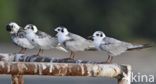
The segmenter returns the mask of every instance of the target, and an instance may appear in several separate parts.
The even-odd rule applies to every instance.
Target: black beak
[[[90,40],[94,40],[93,37],[94,36],[88,36],[89,41]]]
[[[6,29],[9,33],[11,30],[11,26],[10,25],[6,25]]]

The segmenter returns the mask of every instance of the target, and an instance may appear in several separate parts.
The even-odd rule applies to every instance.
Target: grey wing
[[[18,33],[13,35],[13,33],[11,36],[13,43],[23,48],[27,48],[31,49],[35,47],[28,41],[26,37],[26,33],[24,31],[23,33],[23,28],[21,27],[18,32]]]
[[[27,48],[31,49],[35,47],[27,40],[28,39],[24,37],[26,36],[22,33],[24,32],[19,32],[21,33],[17,33],[19,34],[15,36],[16,35],[11,35],[11,36],[13,43],[17,45],[18,46],[22,47],[23,48]]]
[[[52,37],[46,33],[41,31],[39,31],[35,34],[41,39],[43,39],[48,42],[52,44],[51,45],[55,46],[56,47],[58,43],[58,41],[56,37]]]
[[[112,38],[108,37],[105,37],[103,40],[103,42],[107,43],[105,44],[110,44],[121,43],[122,41]]]
[[[26,33],[24,32],[19,32],[17,35],[18,38],[26,38]]]
[[[69,33],[68,35],[71,39],[83,41],[86,40],[86,39],[81,36],[77,35],[78,34]]]
[[[144,45],[136,44],[134,44],[122,41],[112,38],[107,37],[103,40],[104,44],[103,42],[100,46],[101,49],[106,51],[113,55],[118,55],[128,50],[134,50],[132,49],[136,50],[134,49],[140,49],[144,48]]]
[[[123,48],[130,49],[135,49],[144,48],[146,46],[139,44],[134,44],[127,42],[122,41],[112,38],[107,37],[105,40],[107,45],[107,41],[109,45],[109,43],[116,44],[118,44],[116,43],[121,44],[119,45]]]
[[[90,45],[92,48],[93,44],[89,42],[89,41],[82,37],[78,35],[71,33],[70,32],[68,36],[70,37],[70,40],[68,40],[65,42],[65,46],[68,50],[79,51],[83,51],[89,48]]]
[[[44,32],[40,31],[39,31],[35,34],[40,38],[41,38],[52,37],[50,36]]]
[[[106,51],[109,55],[114,56],[119,55],[127,50],[127,45],[125,45],[125,43],[116,39],[107,37],[106,36],[103,40],[103,42],[100,46],[100,50]]]
[[[26,32],[22,32],[24,31],[22,27],[21,27],[18,32],[17,35],[18,38],[26,38]]]
[[[95,48],[94,44],[93,46],[93,41],[85,39],[84,37],[71,33],[70,32],[69,37],[71,37],[73,40],[78,41],[83,43],[87,46],[84,46],[90,48]]]

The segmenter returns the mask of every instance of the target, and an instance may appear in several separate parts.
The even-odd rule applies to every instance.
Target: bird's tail
[[[141,45],[135,45],[134,47],[128,48],[129,52],[131,50],[135,50],[140,49],[149,48],[153,46],[149,44],[143,44]]]

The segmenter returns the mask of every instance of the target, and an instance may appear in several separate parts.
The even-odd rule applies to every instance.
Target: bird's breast
[[[101,43],[101,41],[99,40],[94,40],[94,42],[93,43],[96,48],[100,48],[99,47]]]
[[[26,38],[30,41],[34,41],[32,40],[37,39],[35,35],[36,34],[31,33],[27,33],[29,34],[26,34]]]
[[[62,44],[63,42],[64,44],[64,41],[68,39],[66,36],[62,35],[58,35],[58,42]]]

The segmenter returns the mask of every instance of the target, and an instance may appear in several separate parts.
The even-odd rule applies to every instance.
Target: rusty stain
[[[130,78],[131,80],[131,66],[127,65],[122,65],[122,69],[124,70],[121,75],[121,76],[118,77],[118,84],[130,84],[131,82]]]
[[[41,57],[36,55],[30,56],[22,54],[6,54],[0,53],[0,61],[9,61],[14,62],[12,61],[21,62],[45,62],[60,63],[77,63],[82,64],[80,63],[91,64],[104,64],[104,62],[93,62],[89,61],[77,60],[61,59],[51,58],[45,57]]]
[[[12,84],[24,84],[24,80],[23,75],[12,75]]]
[[[104,64],[101,62],[96,62],[77,60],[71,60],[59,59],[51,58],[36,56],[29,56],[18,54],[19,55],[11,54],[5,54],[5,55],[0,53],[0,74],[14,74],[13,77],[13,84],[24,84],[18,80],[20,79],[19,77],[23,75],[43,75],[62,76],[89,76],[96,77],[100,76],[105,77],[110,77],[117,78],[119,83],[120,84],[125,84],[126,81],[126,84],[130,84],[130,81],[131,69],[130,65],[126,65],[108,64]],[[15,60],[11,59],[13,58],[17,60]],[[13,61],[17,61],[18,62],[13,62]],[[53,63],[48,63],[48,62],[52,62]],[[3,62],[2,60],[3,58]]]
[[[6,71],[1,71],[0,73],[7,74],[13,74],[11,73],[18,74],[25,74],[30,75],[34,74],[39,75],[56,75],[60,76],[64,75],[75,76],[103,76],[114,77],[119,74],[121,74],[120,71],[115,71],[119,68],[118,66],[114,66],[114,68],[113,68],[113,64],[109,66],[112,66],[112,67],[108,67],[108,65],[104,64],[101,64],[100,66],[97,64],[82,64],[66,63],[67,64],[61,63],[34,63],[18,62],[0,62],[0,70],[8,70]],[[7,67],[4,67],[4,65],[7,65]],[[109,74],[106,74],[107,73]]]

